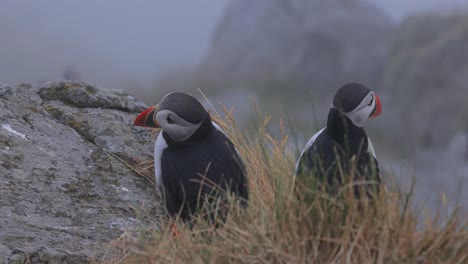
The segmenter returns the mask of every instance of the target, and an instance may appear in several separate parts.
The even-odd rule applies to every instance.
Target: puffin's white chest
[[[161,131],[158,136],[155,143],[154,154],[154,165],[155,173],[156,183],[158,187],[162,185],[162,176],[161,161],[162,155],[164,151],[168,146],[165,139],[164,139],[162,131]]]

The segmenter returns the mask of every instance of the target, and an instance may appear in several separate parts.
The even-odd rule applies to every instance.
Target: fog
[[[119,87],[123,83],[132,83],[143,86],[151,86],[161,73],[181,65],[192,65],[198,62],[209,47],[211,33],[222,15],[228,0],[167,1],[157,0],[83,0],[77,1],[67,0],[0,0],[0,80],[11,82],[35,82],[63,78],[64,70],[71,67],[82,79],[107,87]],[[436,8],[450,8],[465,1],[459,0],[375,0],[397,20],[416,10]]]
[[[65,68],[71,65],[85,80],[108,86],[116,85],[121,81],[133,80],[148,83],[157,78],[158,73],[181,64],[191,64],[197,61],[207,48],[212,30],[220,16],[227,1],[213,1],[207,0],[187,1],[183,4],[177,1],[121,0],[103,0],[71,1],[55,0],[31,1],[0,0],[0,80],[12,82],[45,80],[60,78]]]
[[[435,9],[446,9],[449,11],[461,5],[466,5],[467,1],[465,0],[372,0],[369,2],[374,2],[378,4],[389,13],[397,20],[398,20],[409,14],[413,12],[420,11],[429,11]]]

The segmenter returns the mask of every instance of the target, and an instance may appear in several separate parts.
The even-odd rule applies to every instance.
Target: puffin
[[[164,205],[170,217],[179,218],[186,222],[198,214],[203,206],[218,207],[219,201],[224,202],[227,196],[234,197],[243,208],[247,206],[249,195],[245,165],[233,143],[219,126],[211,119],[210,115],[198,100],[189,94],[178,92],[173,92],[166,95],[156,106],[150,107],[138,115],[134,122],[134,126],[162,129],[156,139],[154,151],[154,165],[156,184],[162,195]],[[208,217],[213,220],[214,213]]]
[[[372,198],[378,193],[381,182],[380,172],[374,148],[363,127],[367,120],[379,116],[382,112],[381,102],[376,93],[363,84],[352,82],[344,85],[338,89],[334,96],[332,106],[329,111],[326,126],[315,134],[310,139],[303,150],[296,164],[295,175],[296,184],[295,189],[302,183],[308,189],[312,183],[316,187],[323,187],[328,193],[336,195],[343,186],[351,181],[355,183],[353,190],[356,197],[360,198],[365,196]]]

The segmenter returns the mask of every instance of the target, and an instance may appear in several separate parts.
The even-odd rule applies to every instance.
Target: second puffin
[[[217,124],[212,121],[210,116],[199,101],[190,95],[184,93],[174,92],[165,96],[157,106],[148,108],[137,117],[133,125],[137,126],[163,128],[156,140],[154,156],[156,182],[162,193],[166,208],[170,216],[175,217],[179,216],[184,221],[190,220],[205,204],[214,207],[220,196],[223,200],[227,193],[239,198],[242,205],[246,206],[248,198],[248,188],[244,164],[231,141]]]
[[[309,140],[296,165],[296,185],[309,188],[312,183],[317,187],[323,187],[333,194],[337,194],[347,183],[353,182],[355,195],[360,198],[362,189],[369,196],[373,196],[374,190],[378,191],[381,180],[379,168],[374,149],[363,128],[364,123],[369,119],[381,115],[382,109],[379,97],[370,89],[360,83],[349,83],[338,89],[334,97],[332,107],[329,112],[326,127],[319,131]]]

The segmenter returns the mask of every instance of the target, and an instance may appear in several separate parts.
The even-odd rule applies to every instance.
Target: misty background
[[[196,64],[208,50],[211,39],[211,35],[230,0],[165,1],[161,0],[152,1],[144,0],[83,0],[79,1],[47,0],[40,1],[32,0],[0,0],[0,80],[11,82],[32,82],[61,79],[67,68],[72,67],[82,79],[106,87],[121,87],[125,84],[127,89],[134,85],[136,89],[151,87],[161,74],[176,67]],[[397,21],[416,11],[436,9],[451,9],[463,4],[465,0],[373,0]]]
[[[216,99],[235,107],[235,112],[240,124],[252,114],[246,105],[250,96],[258,97],[261,108],[274,117],[290,118],[294,144],[301,148],[310,136],[323,126],[333,92],[343,83],[351,80],[360,81],[375,89],[383,104],[383,116],[366,124],[376,148],[380,163],[386,175],[395,175],[398,181],[408,185],[414,177],[416,181],[416,197],[420,203],[434,207],[441,206],[441,196],[444,192],[450,201],[468,201],[468,110],[466,106],[468,74],[468,2],[463,0],[371,0],[369,5],[359,0],[289,1],[258,0],[254,1],[234,0],[163,1],[159,0],[83,0],[79,1],[49,0],[0,0],[0,81],[37,83],[50,80],[69,79],[83,80],[106,88],[125,89],[148,104],[155,104],[162,94],[174,89],[189,91],[200,88]]]

